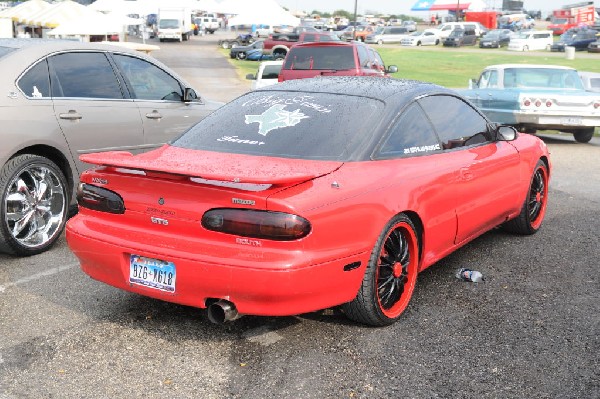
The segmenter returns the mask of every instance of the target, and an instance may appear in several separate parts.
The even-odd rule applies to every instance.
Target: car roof
[[[556,65],[528,64],[498,64],[496,65],[491,65],[486,67],[485,69],[504,69],[511,68],[528,69],[532,68],[541,69],[539,68],[548,69],[556,69],[575,70],[574,68],[563,66]]]
[[[456,93],[449,89],[431,83],[412,80],[381,77],[353,76],[322,76],[314,78],[290,80],[260,90],[269,91],[290,91],[337,94],[371,98],[385,102],[406,102],[415,98],[426,94],[443,93]]]
[[[326,41],[324,42],[307,42],[295,44],[290,50],[290,52],[293,48],[300,47],[318,47],[327,46],[354,47],[359,45],[367,47],[363,43],[359,42],[350,42],[334,41],[328,42],[330,41]]]

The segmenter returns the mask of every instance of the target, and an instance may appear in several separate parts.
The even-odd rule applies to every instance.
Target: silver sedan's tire
[[[52,162],[46,158],[37,155],[25,154],[14,157],[8,161],[0,171],[0,252],[23,256],[34,255],[45,251],[50,248],[59,237],[65,226],[68,212],[69,194],[67,182],[61,170]]]

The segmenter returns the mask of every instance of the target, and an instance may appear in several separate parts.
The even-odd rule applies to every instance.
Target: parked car
[[[476,105],[494,122],[515,126],[518,130],[529,133],[534,133],[538,130],[557,130],[572,133],[576,141],[584,143],[590,141],[596,127],[600,125],[600,95],[586,91],[576,70],[567,67],[548,65],[503,64],[486,67],[477,81],[470,81],[471,89],[460,92]]]
[[[453,251],[499,225],[517,234],[534,234],[541,228],[546,211],[551,163],[546,145],[535,136],[517,134],[512,127],[495,125],[454,91],[430,83],[361,77],[322,77],[289,82],[250,92],[229,103],[162,148],[140,155],[118,152],[84,155],[85,162],[104,166],[83,173],[78,194],[80,212],[68,222],[66,240],[88,276],[121,289],[164,301],[207,309],[210,321],[220,324],[245,314],[278,316],[301,314],[340,305],[350,319],[373,326],[390,325],[399,319],[411,300],[420,273]]]
[[[595,53],[596,53],[600,52],[600,33],[596,34],[597,40],[593,42],[588,45],[588,52]]]
[[[436,29],[425,29],[427,30],[414,32],[409,35],[404,37],[401,41],[401,45],[406,46],[436,45],[440,44],[440,39],[438,33]]]
[[[79,174],[88,167],[78,159],[80,155],[98,151],[121,150],[139,152],[158,147],[179,134],[217,108],[218,104],[201,99],[190,85],[161,63],[141,53],[121,47],[99,44],[57,40],[33,39],[0,39],[0,87],[5,96],[0,97],[0,119],[2,123],[2,144],[0,148],[0,252],[18,255],[33,255],[49,249],[63,231],[70,205],[75,205],[75,195]]]
[[[251,86],[252,90],[256,90],[265,87],[278,83],[278,77],[281,70],[283,64],[283,60],[278,60],[274,61],[264,61],[260,63],[258,68],[256,74],[247,74],[245,79],[252,80],[252,84]]]
[[[454,47],[458,47],[466,45],[475,45],[477,42],[477,36],[474,30],[454,29],[450,34],[443,42],[443,46],[446,47],[450,46]]]
[[[347,76],[374,76],[383,77],[390,73],[398,72],[396,66],[385,67],[381,58],[377,52],[368,46],[359,42],[321,42],[319,43],[304,43],[293,46],[287,56],[279,76],[279,82],[296,79],[303,79],[318,76],[342,75]]]
[[[549,51],[554,41],[552,31],[547,30],[543,31],[532,30],[530,31],[522,31],[512,36],[507,49],[513,51],[547,50]]]
[[[344,32],[341,38],[342,40],[349,41],[355,40],[364,42],[366,39],[366,37],[374,33],[375,27],[368,25],[359,25],[352,29]]]
[[[556,52],[564,52],[567,46],[572,47],[580,51],[587,50],[590,44],[596,41],[597,37],[596,36],[598,31],[586,28],[572,28],[563,33],[558,41],[552,44],[551,51]]]
[[[591,72],[583,71],[578,71],[579,75],[582,80],[584,88],[589,91],[600,92],[600,73]]]
[[[272,54],[264,54],[262,49],[255,49],[247,51],[245,59],[249,61],[265,61],[274,60],[274,58]]]
[[[473,22],[446,22],[441,25],[437,28],[438,34],[442,41],[448,37],[453,31],[458,29],[463,30],[473,30],[478,38],[483,33],[480,29],[481,24]]]
[[[510,40],[513,35],[512,31],[508,29],[496,29],[488,32],[480,39],[479,44],[479,48],[499,48],[508,46]]]
[[[385,27],[377,27],[373,33],[366,36],[365,41],[367,43],[375,43],[379,44],[390,43],[400,43],[402,39],[408,36],[409,32],[406,27],[394,26],[389,26]]]
[[[274,29],[272,25],[264,24],[260,24],[256,29],[254,33],[259,38],[263,37],[267,37],[271,34],[274,33]]]
[[[258,40],[246,46],[239,46],[231,47],[230,52],[230,58],[236,58],[240,60],[246,59],[248,51],[253,50],[262,50],[264,45],[264,40]]]
[[[415,21],[411,20],[407,20],[403,21],[401,26],[406,28],[408,32],[415,32],[417,29],[417,24]]]

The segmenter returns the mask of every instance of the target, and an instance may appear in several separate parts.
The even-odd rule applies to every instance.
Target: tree
[[[351,19],[353,18],[353,13],[343,10],[337,10],[333,12],[334,17],[335,16]]]

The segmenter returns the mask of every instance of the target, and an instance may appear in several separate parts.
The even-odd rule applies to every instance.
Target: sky
[[[358,4],[358,14],[363,13],[367,10],[390,14],[401,14],[412,15],[426,18],[429,14],[423,11],[415,12],[409,10],[418,0],[357,0]],[[341,9],[351,12],[354,12],[354,0],[277,0],[279,4],[291,10],[297,9],[308,12],[315,10],[326,12],[332,12],[336,10]],[[544,15],[553,9],[559,8],[565,4],[572,4],[580,1],[578,0],[524,0],[524,8],[528,10],[541,10]],[[485,0],[490,7],[495,7],[500,8],[502,4],[502,0]],[[600,7],[600,2],[596,0],[596,7]],[[456,0],[467,2],[470,0]],[[455,0],[447,0],[449,3]]]

